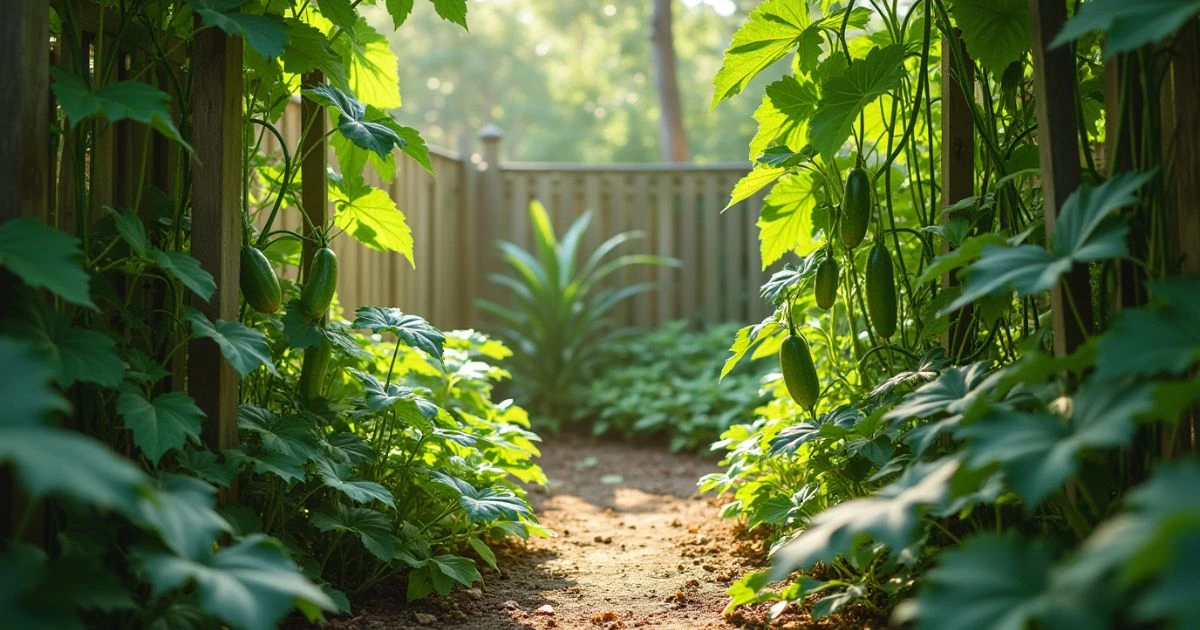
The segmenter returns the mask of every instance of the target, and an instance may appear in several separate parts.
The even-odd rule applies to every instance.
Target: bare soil
[[[667,453],[662,446],[590,441],[572,436],[557,436],[544,446],[541,463],[550,481],[548,488],[530,488],[531,500],[543,524],[558,533],[556,537],[498,547],[500,573],[483,568],[483,584],[417,603],[405,603],[403,582],[383,585],[355,600],[352,615],[331,620],[330,628],[362,630],[389,628],[451,628],[467,630],[574,628],[675,628],[700,629],[762,626],[766,606],[742,610],[729,620],[723,617],[729,583],[766,562],[762,541],[744,532],[734,521],[719,519],[720,503],[716,497],[698,495],[695,482],[704,474],[718,470],[714,461],[694,455]],[[779,619],[775,627],[866,627],[872,624],[843,620],[814,623],[801,610]]]

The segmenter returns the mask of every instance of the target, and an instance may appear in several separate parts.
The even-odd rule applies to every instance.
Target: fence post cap
[[[503,135],[502,129],[494,123],[489,123],[480,129],[477,135],[479,139],[484,141],[501,139]]]

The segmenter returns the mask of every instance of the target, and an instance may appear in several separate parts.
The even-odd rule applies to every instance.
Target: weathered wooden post
[[[941,205],[949,206],[974,195],[975,140],[972,105],[969,99],[974,93],[974,66],[959,32],[956,28],[953,33],[943,37],[941,44],[942,76],[941,128],[942,132],[941,159]],[[952,315],[945,341],[948,355],[953,359],[971,353],[973,305],[967,305]],[[952,273],[946,273],[941,280],[943,287],[950,288],[959,285],[959,279]]]
[[[301,101],[301,125],[302,133],[300,143],[301,173],[301,202],[305,213],[314,227],[319,228],[325,223],[328,204],[327,181],[327,168],[328,148],[327,139],[328,122],[324,107],[304,96]],[[307,278],[308,268],[317,247],[310,239],[302,243],[301,276]],[[324,77],[319,71],[303,75],[302,87],[306,89],[315,87],[323,83]],[[307,237],[313,237],[312,228],[304,222],[302,233]]]
[[[1066,0],[1029,0],[1032,26],[1034,70],[1033,74],[1038,124],[1038,140],[1042,173],[1046,235],[1052,237],[1057,215],[1068,197],[1081,183],[1080,163],[1076,115],[1073,46],[1064,46],[1050,50],[1050,43],[1061,29],[1066,19]],[[1089,279],[1086,265],[1078,264],[1051,291],[1051,300],[1055,355],[1070,355],[1084,340],[1093,318]]]
[[[219,29],[207,28],[196,34],[193,52],[192,145],[195,150],[192,173],[192,212],[191,253],[215,279],[218,288],[207,302],[193,296],[192,305],[211,319],[237,320],[239,300],[238,280],[242,239],[241,203],[242,121],[242,38],[228,36]],[[207,416],[202,436],[211,448],[220,449],[236,446],[237,441],[238,376],[211,339],[201,338],[192,341],[189,347],[188,391]]]
[[[481,169],[478,179],[480,186],[476,199],[476,227],[469,246],[476,263],[471,298],[496,298],[493,287],[487,280],[488,275],[500,269],[494,242],[500,235],[500,221],[503,214],[503,183],[500,161],[503,132],[496,124],[490,123],[480,129],[477,136],[481,144],[481,163],[469,167]]]

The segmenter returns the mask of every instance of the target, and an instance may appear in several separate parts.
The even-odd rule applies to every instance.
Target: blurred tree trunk
[[[683,124],[680,96],[677,79],[677,67],[672,30],[672,0],[654,0],[654,8],[651,20],[651,37],[656,85],[661,112],[660,121],[660,134],[663,159],[667,161],[689,161],[689,148]]]

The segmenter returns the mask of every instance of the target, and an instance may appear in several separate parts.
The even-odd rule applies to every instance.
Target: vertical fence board
[[[656,245],[653,215],[650,210],[648,196],[651,179],[647,173],[636,173],[630,181],[633,191],[633,203],[629,210],[633,229],[641,231],[645,236],[642,242],[646,251],[653,251]],[[651,326],[652,303],[654,298],[653,293],[647,293],[635,297],[632,305],[635,325],[646,329]],[[634,283],[654,282],[654,275],[651,267],[644,265],[638,265],[631,270],[631,278]]]
[[[720,247],[720,231],[721,189],[717,179],[705,176],[703,184],[702,220],[703,246],[703,261],[700,267],[702,275],[695,290],[702,291],[705,319],[706,324],[716,324],[720,319],[720,302],[723,291],[722,280],[720,271],[723,264]]]
[[[1072,46],[1064,46],[1050,50],[1050,43],[1060,30],[1066,18],[1065,0],[1030,0],[1033,39],[1034,83],[1038,124],[1038,139],[1045,206],[1045,227],[1047,238],[1051,237],[1057,215],[1066,199],[1081,182],[1075,106],[1074,81],[1068,80],[1075,72]],[[1086,331],[1076,323],[1075,311],[1085,327],[1091,326],[1092,316],[1089,280],[1086,265],[1076,265],[1059,284],[1051,290],[1051,298],[1055,351],[1059,355],[1069,355],[1083,342]]]
[[[193,305],[211,319],[236,320],[239,303],[238,284],[241,237],[241,210],[242,110],[242,39],[228,36],[218,29],[205,29],[196,35],[194,44],[193,89],[192,101],[194,133],[191,141],[195,154],[192,176],[192,208],[191,253],[216,280],[217,290],[207,302],[193,297]],[[206,416],[203,433],[206,442],[216,450],[231,447],[237,444],[238,376],[212,339],[202,338],[192,341],[189,347],[188,390]]]
[[[681,303],[688,302],[691,308],[685,308],[683,314],[689,319],[696,321],[699,308],[697,279],[701,271],[698,255],[700,234],[699,207],[697,200],[696,174],[688,171],[681,178],[680,218],[680,252],[683,266],[681,270],[681,281],[679,290]]]
[[[720,216],[722,237],[720,244],[724,255],[723,270],[725,290],[723,304],[722,321],[745,320],[749,302],[746,296],[746,287],[743,282],[745,259],[742,216],[748,212],[748,203],[743,201]],[[735,183],[726,174],[720,179],[722,191],[730,191]]]
[[[656,233],[657,253],[663,256],[676,257],[676,211],[673,190],[676,174],[665,172],[659,175],[657,186]],[[654,315],[653,325],[661,325],[675,318],[677,310],[676,306],[679,294],[677,278],[678,270],[671,267],[658,267],[657,272],[657,305]]]
[[[941,45],[942,75],[941,124],[942,135],[941,152],[941,205],[949,206],[974,194],[975,139],[972,106],[968,99],[974,92],[974,66],[957,29],[952,34],[944,36]],[[948,354],[953,357],[963,356],[972,352],[970,330],[974,306],[968,305],[952,315],[951,325],[944,339]],[[941,277],[942,286],[948,288],[959,285],[957,276],[948,272]],[[956,58],[962,61],[962,65],[954,63]]]

